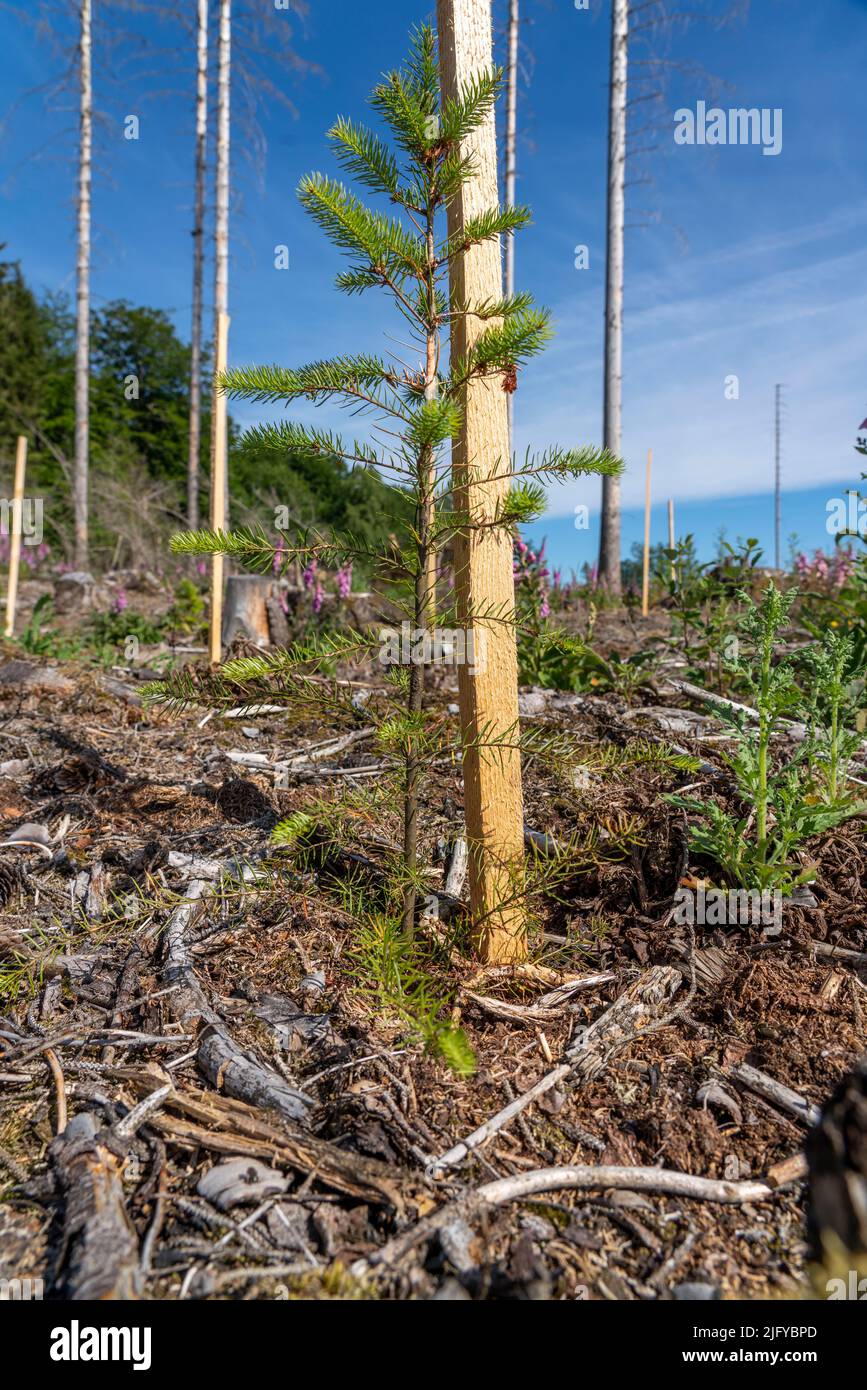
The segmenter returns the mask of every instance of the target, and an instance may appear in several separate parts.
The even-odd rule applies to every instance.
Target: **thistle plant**
[[[467,220],[457,236],[447,235],[445,210],[476,171],[461,142],[489,117],[502,82],[499,69],[481,73],[464,84],[456,101],[441,98],[435,34],[428,26],[412,33],[409,58],[402,70],[388,73],[372,93],[371,104],[390,138],[341,116],[328,133],[337,161],[358,186],[384,198],[388,211],[372,210],[340,182],[318,172],[301,179],[299,201],[348,261],[335,283],[350,296],[381,288],[389,295],[412,341],[413,357],[397,363],[368,352],[316,361],[298,368],[252,366],[226,372],[222,385],[231,397],[254,403],[340,405],[371,422],[365,438],[347,439],[329,429],[289,420],[258,425],[244,439],[289,461],[320,454],[335,455],[354,468],[375,470],[410,503],[413,520],[397,547],[384,544],[381,555],[349,534],[329,534],[287,526],[276,546],[261,529],[187,533],[174,538],[172,550],[184,554],[225,553],[255,571],[285,573],[294,563],[332,568],[355,564],[389,574],[389,595],[415,634],[430,634],[434,640],[413,644],[413,655],[387,666],[388,689],[367,701],[362,718],[375,727],[378,752],[396,780],[389,788],[404,810],[401,859],[403,931],[411,934],[419,889],[419,794],[425,768],[439,755],[461,753],[453,721],[422,708],[427,676],[444,650],[435,633],[454,624],[450,597],[437,591],[437,557],[459,537],[480,525],[512,528],[537,516],[544,506],[543,480],[619,471],[620,463],[602,449],[553,447],[513,468],[510,458],[495,460],[485,480],[510,478],[510,488],[495,515],[480,522],[460,509],[446,449],[462,428],[462,397],[472,381],[513,392],[526,362],[540,352],[550,335],[549,317],[525,292],[485,303],[449,303],[449,267],[473,245],[519,231],[530,219],[525,207],[492,207]],[[214,706],[278,699],[290,716],[357,725],[362,717],[352,687],[327,676],[337,663],[381,658],[383,634],[354,632],[323,636],[254,658],[228,662],[214,674],[184,672],[159,685],[154,695],[179,705],[199,700]],[[446,361],[450,323],[457,315],[474,316],[487,326],[463,359]],[[467,642],[491,623],[513,623],[513,614],[488,609],[461,615]],[[484,738],[486,757],[522,739],[519,729]]]
[[[758,726],[741,710],[715,710],[733,733],[734,750],[721,754],[734,776],[737,794],[747,811],[737,818],[714,802],[674,797],[672,801],[700,817],[690,830],[692,848],[716,861],[730,878],[745,888],[778,889],[785,893],[816,877],[815,866],[802,867],[793,856],[812,837],[867,809],[867,804],[839,794],[841,773],[854,746],[842,723],[848,685],[846,677],[852,649],[844,640],[829,639],[822,650],[807,655],[816,693],[807,698],[796,679],[804,663],[795,655],[780,651],[780,637],[798,593],[794,588],[782,593],[770,582],[757,605],[744,593],[740,594],[743,609],[737,624],[737,651],[730,670],[758,714]],[[776,768],[772,758],[773,743],[787,724],[807,712],[812,714],[806,737],[797,752]]]
[[[867,662],[857,660],[854,637],[829,629],[825,633],[819,646],[810,650],[805,657],[806,672],[809,682],[809,760],[819,795],[829,805],[836,808],[852,800],[844,788],[853,755],[862,741],[857,726],[863,694]]]

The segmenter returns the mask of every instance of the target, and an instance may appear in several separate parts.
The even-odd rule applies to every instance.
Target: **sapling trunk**
[[[419,799],[419,786],[421,775],[421,761],[415,743],[419,731],[412,729],[408,734],[406,761],[404,803],[404,861],[407,880],[404,894],[403,917],[403,931],[412,932],[416,900],[415,874],[417,866]],[[416,632],[430,627],[431,601],[429,589],[429,559],[432,513],[432,498],[428,500],[427,491],[431,484],[431,466],[423,456],[419,466],[420,485],[417,512],[418,549],[414,615]],[[425,680],[424,660],[412,663],[410,669],[408,711],[411,717],[421,715]]]
[[[418,540],[414,616],[415,631],[434,631],[436,620],[436,548],[434,543],[436,474],[434,450],[426,446],[421,452],[416,467],[416,481],[418,500],[416,523]],[[415,882],[418,852],[419,786],[422,772],[421,761],[411,742],[406,755],[404,799],[404,863],[406,875],[402,924],[406,934],[413,931],[417,893]],[[439,352],[435,288],[436,254],[433,207],[429,204],[426,220],[426,278],[427,320],[425,324],[425,371],[424,396],[426,403],[436,399]],[[407,710],[412,717],[422,713],[425,681],[425,665],[423,661],[411,665]]]

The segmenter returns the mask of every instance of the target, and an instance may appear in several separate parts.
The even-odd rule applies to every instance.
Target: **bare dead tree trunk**
[[[88,569],[89,371],[92,144],[92,0],[80,0],[79,84],[80,94],[79,155],[77,217],[76,336],[75,371],[75,453],[73,479],[74,525],[74,554],[76,569]]]
[[[190,372],[187,522],[190,529],[197,529],[199,522],[199,462],[201,431],[201,378],[204,247],[204,223],[206,184],[208,32],[208,0],[198,0],[194,221],[193,232],[193,280]]]
[[[612,0],[612,20],[610,66],[607,217],[604,398],[603,445],[618,458],[621,452],[622,354],[627,93],[628,27],[629,20],[628,0]],[[621,594],[620,552],[621,547],[620,479],[605,476],[602,481],[602,504],[599,557],[599,580],[613,595]]]
[[[508,205],[514,206],[516,199],[517,90],[518,76],[519,26],[519,0],[509,0],[507,82],[507,105],[505,143],[505,200]],[[505,255],[505,293],[508,298],[515,293],[514,270],[514,233],[509,233],[506,238]],[[513,394],[508,396],[510,444],[513,448]]]
[[[228,314],[229,222],[230,114],[231,18],[231,0],[219,0],[218,71],[215,244],[214,341],[214,362],[217,362],[218,328],[221,314]],[[213,459],[215,447],[218,412],[216,408],[217,387],[215,378],[212,401],[211,422],[211,454]],[[224,525],[229,525],[228,490],[227,484],[224,511]]]

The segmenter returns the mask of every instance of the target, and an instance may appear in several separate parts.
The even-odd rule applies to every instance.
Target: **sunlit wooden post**
[[[514,592],[511,536],[506,528],[490,527],[461,534],[455,542],[455,577],[459,622],[474,633],[474,663],[459,667],[460,711],[465,748],[463,761],[465,814],[470,854],[471,903],[480,954],[485,961],[506,964],[526,956],[525,917],[517,897],[523,854],[521,763],[518,747],[517,658],[513,626]],[[510,453],[507,394],[500,377],[470,381],[464,393],[464,424],[452,452],[456,507],[478,522],[492,516],[507,490]],[[455,98],[474,73],[492,67],[491,7],[488,0],[438,0],[437,11],[443,99]],[[462,154],[472,156],[476,176],[463,186],[448,209],[448,231],[456,238],[468,218],[498,205],[496,132],[494,114],[462,144]],[[503,291],[499,243],[494,239],[466,250],[451,263],[450,304],[460,306],[500,299]],[[455,314],[451,329],[452,361],[464,357],[485,326],[477,317]]]
[[[649,564],[650,542],[651,496],[652,450],[648,449],[646,472],[643,564],[642,601],[642,615],[647,617],[649,610]]]
[[[12,637],[14,631],[22,536],[22,519],[24,485],[27,451],[27,438],[19,435],[17,442],[11,520],[9,566],[6,612],[5,637]]]
[[[227,398],[218,386],[220,375],[226,371],[229,316],[221,312],[218,316],[217,344],[212,409],[214,416],[212,440],[211,497],[211,530],[223,530],[225,525],[227,421]],[[219,664],[222,654],[221,638],[224,572],[224,555],[215,553],[212,557],[210,626],[210,659],[212,664]]]

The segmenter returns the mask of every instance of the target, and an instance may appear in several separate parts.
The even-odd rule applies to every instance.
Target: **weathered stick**
[[[704,1178],[672,1170],[651,1167],[581,1166],[552,1167],[493,1181],[479,1188],[476,1195],[484,1205],[494,1206],[540,1193],[563,1189],[625,1190],[683,1197],[734,1205],[768,1199],[776,1190],[762,1181],[737,1182]]]
[[[680,678],[666,675],[664,679],[666,684],[674,688],[678,692],[691,698],[718,707],[745,714],[750,719],[758,723],[760,716],[759,712],[752,707],[708,691]],[[800,741],[806,738],[807,734],[806,726],[798,721],[785,722],[785,732]]]
[[[839,947],[827,942],[819,942],[812,940],[809,944],[809,949],[818,956],[830,959],[837,959],[855,965],[867,965],[867,953]]]
[[[562,1190],[625,1191],[643,1192],[732,1205],[769,1200],[778,1190],[761,1181],[739,1182],[709,1179],[662,1168],[607,1166],[569,1166],[542,1169],[490,1182],[425,1218],[352,1267],[352,1273],[359,1277],[377,1267],[396,1265],[419,1244],[433,1237],[439,1230],[457,1217],[470,1218],[488,1209],[545,1192]]]
[[[756,1094],[807,1125],[814,1125],[820,1117],[820,1110],[796,1092],[759,1070],[745,1063],[739,1063],[729,1069],[728,1076]]]
[[[520,1005],[476,993],[465,987],[461,992],[461,997],[470,1000],[490,1015],[531,1025],[536,1022],[552,1021],[560,1017],[569,1006],[570,1001],[574,995],[584,990],[598,987],[614,980],[617,976],[612,972],[602,972],[566,982],[529,1005]]]
[[[227,365],[227,339],[230,319],[226,313],[218,314],[216,359],[212,408],[214,416],[211,487],[211,530],[222,531],[225,526],[227,421],[227,402],[225,394],[219,387],[218,382]],[[212,558],[210,632],[209,650],[211,663],[215,665],[220,662],[222,654],[221,640],[223,596],[224,558],[223,554],[214,554]]]
[[[25,436],[18,436],[13,491],[8,581],[6,611],[5,637],[12,637],[14,631],[22,537],[22,514],[24,485],[27,450],[27,440]]]
[[[642,593],[642,615],[646,617],[649,612],[649,565],[650,543],[651,497],[652,449],[648,449],[646,469],[644,533]]]

